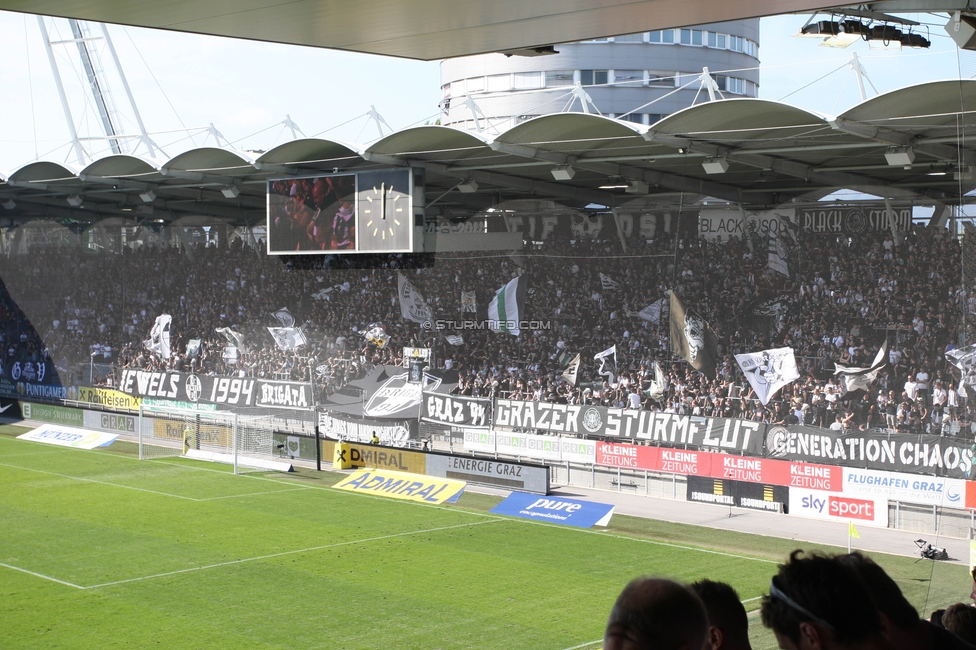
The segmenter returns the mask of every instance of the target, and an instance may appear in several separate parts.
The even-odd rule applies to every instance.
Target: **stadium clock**
[[[357,235],[359,239],[358,247],[359,251],[411,251],[413,220],[410,186],[411,177],[408,171],[401,170],[378,172],[361,172],[358,176]]]

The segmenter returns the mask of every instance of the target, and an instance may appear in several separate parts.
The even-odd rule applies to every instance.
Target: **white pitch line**
[[[197,501],[203,502],[244,497],[270,495],[294,491],[314,489],[312,486],[295,486],[294,487],[258,492],[210,497],[197,499]]]
[[[4,567],[9,569],[27,574],[53,582],[81,590],[88,589],[85,587],[81,586],[49,576],[12,565],[4,563],[0,563],[0,567]]]
[[[103,587],[136,582],[193,572],[251,562],[339,547],[366,543],[401,537],[474,526],[507,520],[500,518],[489,520],[405,532],[363,539],[353,540],[260,556],[178,570],[140,577],[103,583],[79,588],[86,589],[94,589]]]
[[[565,648],[564,650],[578,650],[602,643],[602,639],[593,641],[573,646],[569,648]]]
[[[5,463],[0,463],[0,466],[64,478],[103,485],[120,488],[150,493],[155,495],[172,497],[192,501],[200,501],[200,499],[142,488],[81,477],[74,476],[26,467],[12,465]]]

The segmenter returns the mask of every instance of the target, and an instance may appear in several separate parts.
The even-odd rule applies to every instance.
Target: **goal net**
[[[199,459],[232,464],[236,473],[282,469],[274,460],[273,419],[271,415],[255,415],[226,411],[203,411],[141,405],[139,413],[139,458],[146,459],[180,455]]]

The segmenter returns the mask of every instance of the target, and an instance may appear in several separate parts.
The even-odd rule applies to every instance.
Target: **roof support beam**
[[[833,129],[868,139],[883,144],[898,146],[911,146],[916,150],[933,156],[941,160],[969,164],[975,159],[973,152],[946,144],[939,144],[916,138],[909,134],[887,127],[874,126],[851,120],[838,119],[828,121]]]

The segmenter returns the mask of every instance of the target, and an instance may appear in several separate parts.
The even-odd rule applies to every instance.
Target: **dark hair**
[[[904,630],[912,629],[918,624],[919,618],[918,612],[904,596],[897,584],[881,567],[872,560],[856,551],[847,555],[837,555],[834,560],[851,569],[868,589],[880,613],[884,614],[895,627]]]
[[[929,619],[932,624],[936,626],[944,629],[943,621],[943,617],[945,613],[946,609],[938,609],[933,611]]]
[[[612,608],[606,628],[605,639],[613,637],[626,637],[639,647],[660,650],[670,650],[684,647],[701,648],[707,635],[708,625],[706,613],[701,601],[690,589],[670,580],[644,577],[633,580],[624,588]]]
[[[947,608],[943,614],[942,621],[944,627],[970,645],[976,644],[976,608],[963,603],[956,603]]]
[[[762,597],[761,617],[764,625],[798,643],[800,635],[800,624],[807,621],[832,630],[836,643],[860,642],[880,633],[880,619],[875,605],[867,589],[852,570],[824,555],[814,553],[804,557],[803,550],[794,550],[786,564],[780,565],[779,572],[772,578],[769,595]]]
[[[725,636],[738,644],[748,640],[748,616],[739,596],[733,587],[726,583],[703,579],[692,584],[691,587],[702,601],[706,610],[709,625],[720,628]]]

